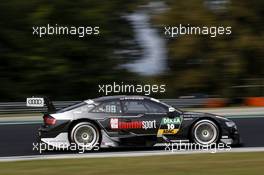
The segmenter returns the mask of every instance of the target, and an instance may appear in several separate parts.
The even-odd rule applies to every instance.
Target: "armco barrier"
[[[42,108],[36,107],[27,107],[26,105],[26,101],[24,102],[0,102],[0,114],[4,114],[21,113],[27,113],[44,112],[46,111],[46,107],[40,107]],[[159,100],[170,105],[174,107],[182,108],[189,107],[203,107],[207,104],[208,98],[188,98],[184,99],[161,99]],[[58,109],[74,104],[79,102],[81,101],[53,101],[54,106]]]

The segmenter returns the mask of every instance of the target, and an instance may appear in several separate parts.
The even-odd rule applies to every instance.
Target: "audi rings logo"
[[[27,106],[36,107],[43,107],[44,105],[44,99],[42,98],[27,98]]]

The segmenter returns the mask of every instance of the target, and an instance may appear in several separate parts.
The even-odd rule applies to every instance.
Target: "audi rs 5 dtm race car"
[[[142,96],[107,96],[89,100],[87,100],[65,108],[56,111],[51,102],[46,100],[45,102],[49,112],[44,114],[44,123],[39,130],[39,137],[41,141],[51,146],[56,147],[59,145],[69,146],[73,143],[81,147],[88,146],[92,148],[96,146],[100,148],[106,147],[149,146],[154,146],[157,144],[171,143],[179,141],[185,141],[195,143],[201,145],[207,145],[219,143],[232,144],[239,144],[239,135],[236,124],[232,121],[223,117],[208,113],[188,112],[177,109],[153,98]],[[41,98],[33,98],[30,100],[41,100]]]

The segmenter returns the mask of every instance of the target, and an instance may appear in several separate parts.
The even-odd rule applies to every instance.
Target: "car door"
[[[160,125],[161,119],[166,116],[166,108],[155,104],[155,103],[145,99],[123,99],[125,100],[121,100],[121,103],[123,111],[123,115],[119,122],[119,129],[123,131],[123,132],[132,133],[139,136],[144,135],[157,135],[158,130]]]

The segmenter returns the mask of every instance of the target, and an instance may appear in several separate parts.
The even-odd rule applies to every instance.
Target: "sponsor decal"
[[[161,125],[158,131],[157,136],[160,137],[163,135],[169,135],[176,134],[178,133],[181,122],[182,122],[180,117],[171,118],[165,117],[166,118],[162,118],[161,123]]]
[[[116,118],[111,118],[110,121],[111,129],[118,129],[118,119]]]
[[[160,136],[164,134],[175,134],[180,130],[178,129],[159,129],[158,132],[158,136]]]
[[[180,124],[181,122],[181,118],[180,117],[176,117],[174,118],[163,118],[161,124]]]
[[[142,121],[142,128],[146,130],[147,129],[151,129],[156,128],[156,120],[151,120],[153,121]]]
[[[112,118],[111,117],[110,122],[111,129],[143,129],[147,130],[148,129],[152,129],[156,128],[156,120],[144,121],[121,121],[120,119],[116,118]]]

